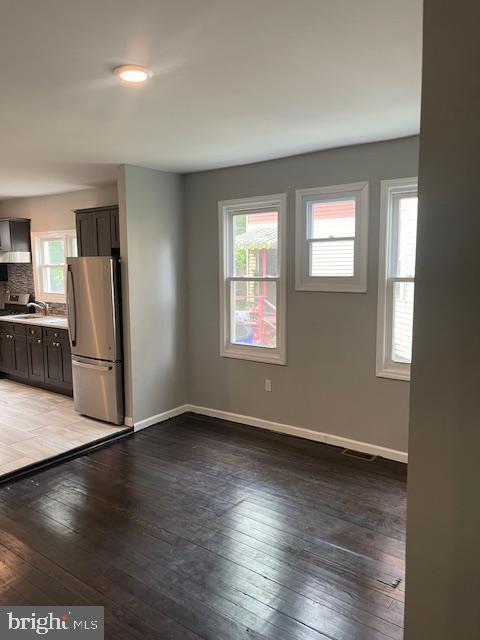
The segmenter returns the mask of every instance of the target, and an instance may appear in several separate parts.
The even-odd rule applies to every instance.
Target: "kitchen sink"
[[[66,322],[66,318],[64,317],[43,317],[42,315],[41,320],[43,324],[50,323],[58,323],[60,319],[61,320],[65,320]]]
[[[14,317],[18,319],[38,319],[40,316],[41,318],[40,314],[33,313],[31,314],[14,314],[13,318]]]

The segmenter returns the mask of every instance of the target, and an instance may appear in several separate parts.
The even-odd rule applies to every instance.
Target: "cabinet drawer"
[[[28,338],[37,339],[42,339],[42,327],[40,326],[27,326],[27,336]]]
[[[68,330],[55,328],[47,328],[43,327],[43,337],[50,341],[60,342],[64,344],[69,344],[69,337]]]
[[[26,336],[26,332],[27,328],[26,325],[22,324],[15,324],[17,323],[13,324],[13,334],[16,336],[22,337]]]

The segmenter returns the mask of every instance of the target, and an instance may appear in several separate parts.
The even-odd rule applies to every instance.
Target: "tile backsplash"
[[[0,282],[0,308],[3,308],[4,304],[5,297],[8,289],[8,283],[6,282]]]
[[[3,283],[4,293],[8,289],[12,293],[30,293],[34,299],[35,295],[33,271],[32,264],[8,264],[8,283]],[[51,313],[58,315],[66,315],[66,305],[58,303],[49,303]]]
[[[8,264],[8,288],[11,293],[29,293],[34,297],[34,284],[33,269],[31,264]]]

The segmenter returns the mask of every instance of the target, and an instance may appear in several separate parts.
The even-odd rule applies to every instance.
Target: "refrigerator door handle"
[[[75,301],[74,282],[72,270],[70,265],[68,265],[67,274],[67,303],[68,313],[69,327],[71,346],[74,347],[76,346],[76,310]]]
[[[80,362],[74,359],[72,359],[72,365],[80,368],[96,370],[96,371],[103,372],[111,371],[113,367],[109,366],[100,366],[86,363]]]
[[[115,350],[115,359],[118,359],[117,346],[117,317],[116,298],[115,275],[113,259],[110,264],[110,281],[112,301],[112,322],[113,332],[112,337]]]

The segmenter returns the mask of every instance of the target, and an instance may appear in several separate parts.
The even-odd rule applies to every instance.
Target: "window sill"
[[[410,382],[410,369],[406,370],[393,368],[384,368],[376,371],[376,376],[378,377],[391,379],[403,381]]]
[[[66,296],[64,295],[47,294],[39,292],[34,295],[38,301],[43,302],[61,304],[66,304]]]
[[[285,355],[276,351],[269,353],[267,349],[262,349],[261,347],[255,348],[248,348],[244,349],[240,348],[230,347],[228,348],[223,348],[220,355],[223,357],[244,360],[255,362],[279,365],[286,365],[286,359]],[[261,350],[258,353],[256,349]]]
[[[312,280],[296,282],[295,290],[299,291],[320,292],[356,293],[367,293],[367,286],[363,283],[331,283]]]

